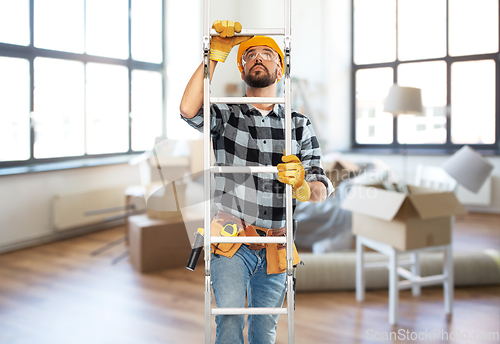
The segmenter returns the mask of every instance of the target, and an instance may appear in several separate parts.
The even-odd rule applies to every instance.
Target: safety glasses
[[[244,53],[242,57],[242,64],[244,68],[245,64],[254,60],[259,56],[260,56],[262,60],[270,61],[274,60],[278,62],[279,61],[279,57],[277,53],[271,50],[266,49],[262,50],[258,50],[254,49]]]

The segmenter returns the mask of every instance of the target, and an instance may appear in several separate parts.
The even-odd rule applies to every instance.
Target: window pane
[[[122,152],[128,151],[128,146],[129,132],[128,128],[129,118],[128,77],[128,69],[122,66],[88,63],[86,71],[87,83],[86,142],[86,150],[88,154],[98,154]]]
[[[446,64],[443,60],[437,62],[429,62],[401,64],[398,68],[398,84],[402,86],[416,87],[422,89],[422,101],[424,109],[424,116],[406,115],[402,115],[398,116],[398,143],[422,144],[427,143],[446,143],[446,105],[447,99],[446,84],[447,80],[446,75]]]
[[[493,53],[499,51],[499,4],[498,0],[449,0],[449,26],[450,30],[449,39],[449,52],[451,56],[474,54]]]
[[[357,64],[363,64],[394,61],[396,57],[396,7],[395,0],[380,0],[376,1],[370,0],[354,0],[354,62]]]
[[[43,58],[36,58],[34,62],[34,78],[35,86],[34,97],[35,143],[34,152],[35,158],[45,158],[82,155],[84,151],[84,70],[83,62]]]
[[[29,0],[0,0],[0,42],[21,45],[30,45],[29,5]]]
[[[392,115],[383,111],[383,104],[391,86],[393,85],[393,72],[392,68],[378,68],[374,69],[368,69],[358,70],[356,74],[356,141],[361,144],[387,144],[393,142],[393,119]]]
[[[84,0],[78,0],[69,1],[65,0],[34,0],[34,43],[36,47],[78,53],[83,53],[84,49]]]
[[[155,137],[160,136],[162,132],[162,75],[157,72],[134,70],[132,73],[132,138],[132,150],[138,151],[143,150],[147,150],[153,148]]]
[[[442,57],[446,55],[446,0],[398,0],[398,56],[399,60],[422,59],[438,57]]]
[[[29,64],[28,60],[13,58],[0,57],[0,161],[25,160],[29,159],[30,155],[30,124],[29,120],[30,108],[30,85]]]
[[[484,60],[482,61],[460,62],[452,63],[451,76],[451,138],[453,143],[462,144],[491,144],[495,142],[495,62],[492,60]]]
[[[128,36],[128,0],[86,0],[86,52],[91,55],[96,55],[114,58],[126,59],[129,55]]]
[[[132,0],[131,14],[132,22],[131,24],[132,58],[136,60],[155,63],[161,63],[163,59],[162,46],[162,1],[158,0]]]

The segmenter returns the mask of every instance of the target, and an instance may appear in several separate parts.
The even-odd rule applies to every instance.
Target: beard
[[[264,65],[259,63],[254,65],[250,70],[248,74],[244,72],[243,75],[243,79],[248,86],[256,88],[264,88],[274,84],[277,79],[277,69],[275,72],[273,77],[268,69]],[[252,71],[256,66],[260,66],[264,69],[253,72]]]

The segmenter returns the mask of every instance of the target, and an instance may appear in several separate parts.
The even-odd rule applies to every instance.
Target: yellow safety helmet
[[[265,36],[254,36],[254,37],[240,44],[238,49],[237,60],[238,67],[241,73],[243,71],[242,58],[243,53],[248,49],[255,46],[267,46],[273,49],[279,54],[280,58],[280,62],[282,70],[284,71],[284,55],[281,49],[277,43],[271,37]]]

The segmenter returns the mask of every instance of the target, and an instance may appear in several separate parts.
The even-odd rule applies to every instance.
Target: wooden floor
[[[191,273],[183,268],[150,274],[139,274],[132,269],[127,259],[113,265],[111,260],[126,250],[125,244],[121,244],[97,256],[90,256],[92,251],[122,236],[124,229],[120,227],[76,238],[0,255],[0,344],[131,344],[204,343],[204,285],[203,268]],[[444,317],[442,288],[424,288],[420,297],[414,298],[408,290],[400,293],[400,323],[395,328],[388,325],[388,290],[367,292],[366,301],[361,304],[356,303],[354,292],[298,293],[296,299],[295,326],[296,344],[363,343],[497,343],[500,330],[500,287],[490,287],[457,288],[455,292],[454,314],[450,320]],[[471,214],[457,219],[454,241],[455,250],[481,250],[487,248],[500,248],[500,215]],[[279,322],[277,343],[287,343],[287,316],[282,316]],[[495,340],[446,340],[446,335],[456,338],[475,335],[495,335]],[[384,340],[383,335],[390,336],[390,331],[399,336],[399,340]]]

